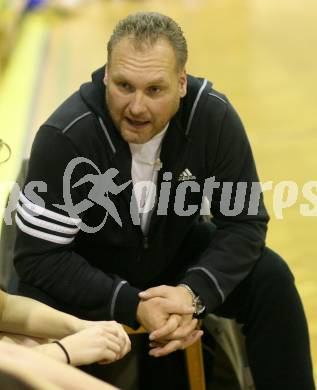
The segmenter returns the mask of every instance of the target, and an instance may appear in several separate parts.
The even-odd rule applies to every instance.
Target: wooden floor
[[[91,71],[104,63],[106,58],[106,44],[115,22],[129,13],[141,10],[153,10],[165,13],[176,19],[182,26],[189,44],[188,72],[208,78],[214,82],[215,88],[226,93],[242,117],[252,143],[259,173],[263,182],[272,181],[276,195],[280,181],[294,181],[299,189],[298,200],[293,206],[283,211],[284,219],[278,219],[273,208],[273,191],[268,191],[265,196],[271,215],[268,244],[286,259],[295,275],[298,287],[308,316],[314,362],[317,368],[317,251],[316,246],[317,216],[301,216],[299,204],[307,202],[302,195],[303,184],[309,181],[317,181],[317,49],[317,3],[312,0],[284,0],[278,2],[274,0],[221,0],[99,1],[90,1],[73,15],[66,17],[49,16],[48,21],[51,27],[47,49],[38,87],[38,96],[34,105],[32,124],[33,132],[52,110],[82,82],[89,79]]]

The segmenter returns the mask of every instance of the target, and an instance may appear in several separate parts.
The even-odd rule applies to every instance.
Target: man
[[[214,90],[210,82],[186,74],[187,46],[180,28],[171,18],[155,13],[137,13],[119,22],[109,40],[107,65],[93,73],[92,82],[85,84],[57,109],[39,130],[33,145],[26,185],[20,196],[16,220],[19,230],[16,245],[15,265],[21,279],[19,292],[89,319],[114,319],[135,328],[142,324],[150,334],[150,355],[160,357],[186,347],[201,337],[196,318],[212,312],[242,322],[251,369],[257,389],[314,389],[307,328],[303,309],[290,272],[283,260],[264,245],[268,218],[259,189],[257,175],[250,147],[241,121],[226,97]],[[204,206],[207,197],[211,206],[207,214]],[[212,219],[202,216],[211,213]]]

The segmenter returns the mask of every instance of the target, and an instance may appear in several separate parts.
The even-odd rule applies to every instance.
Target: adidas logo
[[[192,174],[189,170],[189,169],[186,168],[179,176],[178,181],[197,180],[195,179],[197,178],[193,175]]]

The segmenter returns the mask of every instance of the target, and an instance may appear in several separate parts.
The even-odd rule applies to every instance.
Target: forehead
[[[136,78],[142,76],[142,80],[149,79],[154,77],[162,80],[176,76],[177,72],[177,65],[176,56],[173,48],[167,40],[161,39],[152,45],[148,43],[136,46],[131,37],[125,37],[115,44],[112,50],[110,62],[108,65],[108,69],[112,77],[131,77]]]

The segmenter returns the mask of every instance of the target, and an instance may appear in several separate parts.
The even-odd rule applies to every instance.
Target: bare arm
[[[97,362],[110,363],[123,357],[126,353],[130,351],[131,345],[130,341],[122,326],[114,321],[106,321],[94,322],[81,320],[75,317],[59,311],[37,301],[25,297],[10,295],[0,291],[0,298],[2,305],[2,317],[0,323],[0,330],[11,333],[3,336],[3,340],[11,341],[28,346],[34,346],[40,352],[62,362],[66,362],[66,356],[62,349],[56,344],[41,344],[51,338],[60,339],[70,356],[72,365],[82,365]],[[41,338],[43,340],[31,340],[27,337],[17,338],[15,334]]]
[[[1,331],[43,338],[57,338],[59,339],[79,331],[87,327],[87,322],[70,315],[54,309],[42,303],[32,299],[20,296],[11,295],[0,291],[0,298],[3,302],[2,315],[0,325],[0,329]]]
[[[29,349],[21,346],[0,342],[0,368],[7,369],[11,368],[11,373],[17,372],[15,373],[25,372],[32,373],[32,376],[42,380],[65,390],[85,390],[89,389],[100,390],[115,390],[115,387],[100,381],[82,372],[75,368],[56,361],[39,353],[33,349]],[[42,390],[47,389],[43,385]]]

